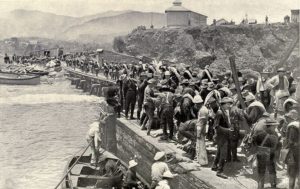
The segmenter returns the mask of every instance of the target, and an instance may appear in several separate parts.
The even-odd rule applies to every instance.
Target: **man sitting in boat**
[[[140,185],[140,181],[138,181],[136,174],[136,166],[139,164],[134,160],[130,160],[129,162],[128,171],[127,171],[124,179],[124,183],[123,188],[126,189],[131,189],[138,188],[139,183]]]
[[[166,157],[166,153],[162,151],[161,152],[157,152],[155,156],[154,157],[154,162],[151,168],[151,172],[152,182],[150,188],[151,189],[155,189],[158,184],[163,178],[163,174],[167,171],[169,171],[169,168],[166,162],[165,163]]]
[[[94,122],[89,126],[89,130],[88,130],[86,138],[88,142],[90,145],[91,150],[92,154],[91,160],[91,164],[96,164],[96,163],[98,160],[100,144],[101,141],[99,129],[100,125],[99,122]]]

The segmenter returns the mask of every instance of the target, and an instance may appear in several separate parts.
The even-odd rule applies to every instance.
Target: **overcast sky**
[[[172,5],[173,0],[0,0],[0,15],[15,9],[20,9],[37,10],[55,13],[56,14],[74,16],[81,16],[103,12],[110,10],[132,10],[145,11],[164,12],[164,10]],[[231,19],[239,23],[247,12],[249,19],[253,18],[258,20],[259,22],[263,22],[267,14],[270,22],[274,22],[283,21],[283,17],[290,14],[290,9],[299,9],[299,4],[300,0],[182,0],[183,6],[192,10],[208,16],[209,22],[210,22],[215,18],[217,19],[224,18],[230,21]]]

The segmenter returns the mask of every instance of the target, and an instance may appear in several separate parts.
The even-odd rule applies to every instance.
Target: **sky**
[[[53,13],[61,15],[68,15],[77,17],[87,15],[94,14],[111,10],[133,10],[151,12],[164,12],[164,10],[172,5],[173,0],[0,0],[0,16],[3,16],[7,12],[17,9],[36,10]],[[238,23],[244,18],[247,13],[249,19],[257,19],[259,23],[264,21],[267,14],[270,22],[283,22],[283,17],[290,14],[291,9],[300,9],[300,0],[181,0],[184,7],[185,7],[191,10],[208,16],[208,22],[211,23],[213,19],[219,19],[224,18],[229,21],[232,20]]]

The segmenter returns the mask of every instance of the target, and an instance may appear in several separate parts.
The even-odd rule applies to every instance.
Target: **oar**
[[[73,164],[68,170],[57,185],[56,185],[54,189],[57,189],[63,181],[65,178],[69,173],[72,169],[77,163],[79,160],[84,154],[90,146],[90,144],[94,141],[92,140],[91,140],[87,147],[85,149],[82,153]]]

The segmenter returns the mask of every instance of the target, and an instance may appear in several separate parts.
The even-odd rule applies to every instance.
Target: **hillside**
[[[111,36],[111,42],[114,36],[130,33],[136,26],[144,25],[150,28],[151,22],[151,16],[152,18],[152,22],[155,27],[160,28],[165,25],[165,15],[160,13],[149,13],[134,11],[129,12],[114,16],[96,18],[82,24],[71,27],[66,30],[63,34],[67,39],[80,39],[80,35],[87,35],[91,36],[91,41],[94,35],[102,35]]]
[[[160,60],[166,60],[177,63],[187,63],[202,67],[207,64],[211,64],[211,68],[225,69],[229,69],[229,62],[228,57],[233,53],[236,57],[237,66],[244,69],[249,68],[260,71],[267,66],[271,67],[279,62],[280,58],[299,33],[299,25],[289,25],[276,24],[267,26],[263,25],[241,26],[209,26],[204,28],[196,27],[192,27],[181,29],[156,29],[142,30],[144,29],[135,30],[131,33],[121,38],[116,38],[114,46],[116,51],[127,53],[133,55],[143,55],[156,58]],[[288,60],[289,64],[294,67],[299,67],[298,63],[300,60],[299,50],[297,47]]]
[[[79,17],[74,17],[61,15],[33,10],[27,10],[19,9],[10,12],[4,17],[0,19],[0,27],[2,28],[0,32],[0,40],[5,38],[16,37],[38,37],[65,40],[75,40],[81,42],[111,43],[114,37],[118,35],[123,35],[132,31],[132,29],[140,25],[145,25],[149,27],[151,22],[151,15],[153,18],[153,24],[158,27],[161,27],[165,25],[165,19],[164,14],[158,13],[147,13],[128,10],[120,11],[110,11]]]

